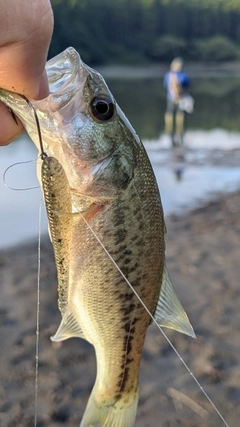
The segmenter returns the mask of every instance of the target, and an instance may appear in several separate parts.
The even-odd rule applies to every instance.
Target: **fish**
[[[58,277],[58,306],[62,317],[61,322],[52,340],[56,342],[75,337],[83,338],[93,345],[96,353],[97,373],[94,385],[79,427],[132,427],[135,423],[139,394],[139,368],[147,328],[152,323],[195,337],[194,331],[170,281],[165,258],[165,242],[166,230],[160,194],[152,167],[144,147],[139,137],[118,105],[101,74],[85,64],[75,50],[71,47],[47,62],[46,68],[50,92],[49,96],[42,100],[30,100],[33,110],[22,95],[0,89],[0,98],[21,120],[29,135],[40,151],[38,163],[38,177],[43,189]],[[39,144],[39,136],[36,124],[36,114],[41,128],[42,144]]]

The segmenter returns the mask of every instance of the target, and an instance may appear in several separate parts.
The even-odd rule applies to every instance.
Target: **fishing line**
[[[140,302],[154,323],[162,334],[177,356],[187,371],[193,379],[197,385],[200,390],[211,405],[222,421],[226,427],[230,427],[207,393],[203,388],[200,383],[194,375],[175,347],[165,333],[161,327],[157,322],[154,317],[149,310],[136,291],[124,274],[119,267],[113,258],[92,228],[80,211],[79,213],[87,226],[94,236],[104,251],[110,259],[113,264],[122,276],[128,285]]]
[[[4,185],[9,189],[15,191],[26,191],[30,190],[37,189],[40,187],[39,185],[37,186],[21,188],[14,187],[10,186],[7,182],[7,174],[10,169],[16,166],[25,164],[32,163],[37,161],[37,159],[32,159],[34,160],[31,160],[19,162],[14,163],[7,167],[5,171],[4,170],[3,179]]]
[[[34,415],[34,427],[37,427],[38,415],[38,399],[39,377],[39,341],[40,325],[39,321],[40,315],[40,283],[41,261],[41,230],[42,208],[42,195],[40,198],[39,212],[38,229],[38,256],[37,279],[37,303],[36,326],[36,340],[35,363],[35,395],[34,404],[35,408]],[[36,123],[41,154],[40,153],[40,157],[43,161],[48,155],[44,152],[40,125],[37,113],[34,106],[31,102],[25,95],[19,94],[27,103],[29,107],[33,110],[34,116]],[[4,172],[6,173],[9,168]]]
[[[36,124],[39,142],[40,149],[41,155],[40,153],[40,157],[43,161],[47,155],[44,151],[43,146],[43,142],[42,138],[40,125],[37,113],[34,106],[30,100],[24,95],[18,93],[19,96],[24,99],[33,112]],[[7,183],[6,175],[11,168],[22,164],[27,164],[32,162],[36,162],[38,158],[36,159],[27,161],[19,162],[14,163],[8,167],[7,168],[4,173],[3,176],[4,185],[8,188],[15,191],[26,191],[39,188],[39,186],[36,186],[24,188],[16,188],[9,185]],[[10,109],[9,110],[10,112],[16,123],[17,123],[16,120],[14,112]]]
[[[38,415],[38,399],[39,377],[39,344],[40,324],[39,320],[40,314],[40,282],[41,260],[41,232],[42,210],[42,197],[41,195],[39,207],[38,228],[38,257],[37,280],[37,299],[36,322],[36,340],[35,363],[35,396],[34,405],[35,409],[34,414],[34,427],[37,427]]]

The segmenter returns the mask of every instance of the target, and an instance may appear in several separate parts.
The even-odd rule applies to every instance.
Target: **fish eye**
[[[106,121],[112,118],[114,113],[114,105],[111,99],[107,97],[94,97],[92,101],[91,100],[90,111],[92,115],[92,116],[96,118],[101,121]]]

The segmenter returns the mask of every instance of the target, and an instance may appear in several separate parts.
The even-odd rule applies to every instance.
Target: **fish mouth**
[[[60,54],[48,61],[46,67],[46,71],[48,80],[50,96],[52,100],[55,104],[56,111],[61,109],[65,105],[75,96],[76,91],[76,87],[82,86],[85,82],[87,76],[84,71],[87,66],[84,64],[79,55],[75,50],[76,49],[70,47]],[[40,103],[42,101],[37,101]],[[51,109],[54,111],[54,108]]]
[[[83,124],[84,120],[85,101],[82,98],[82,92],[86,81],[89,68],[81,59],[75,49],[70,47],[63,52],[48,61],[46,65],[46,70],[49,87],[49,96],[40,100],[30,100],[36,111],[39,119],[42,135],[43,133],[46,151],[48,155],[53,155],[51,148],[51,140],[55,143],[59,143],[59,133],[65,133],[65,126],[72,122],[78,111]],[[39,141],[37,137],[35,118],[25,99],[20,95],[16,93],[0,89],[0,100],[6,104],[19,118],[39,150]]]

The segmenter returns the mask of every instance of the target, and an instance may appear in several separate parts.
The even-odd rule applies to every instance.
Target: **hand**
[[[0,87],[15,92],[23,94],[27,97],[33,99],[41,99],[47,96],[49,92],[45,68],[46,60],[53,29],[53,15],[50,0],[0,0]],[[18,126],[14,121],[7,107],[0,102],[0,145],[6,145],[14,139],[23,131],[23,127],[18,119]]]

